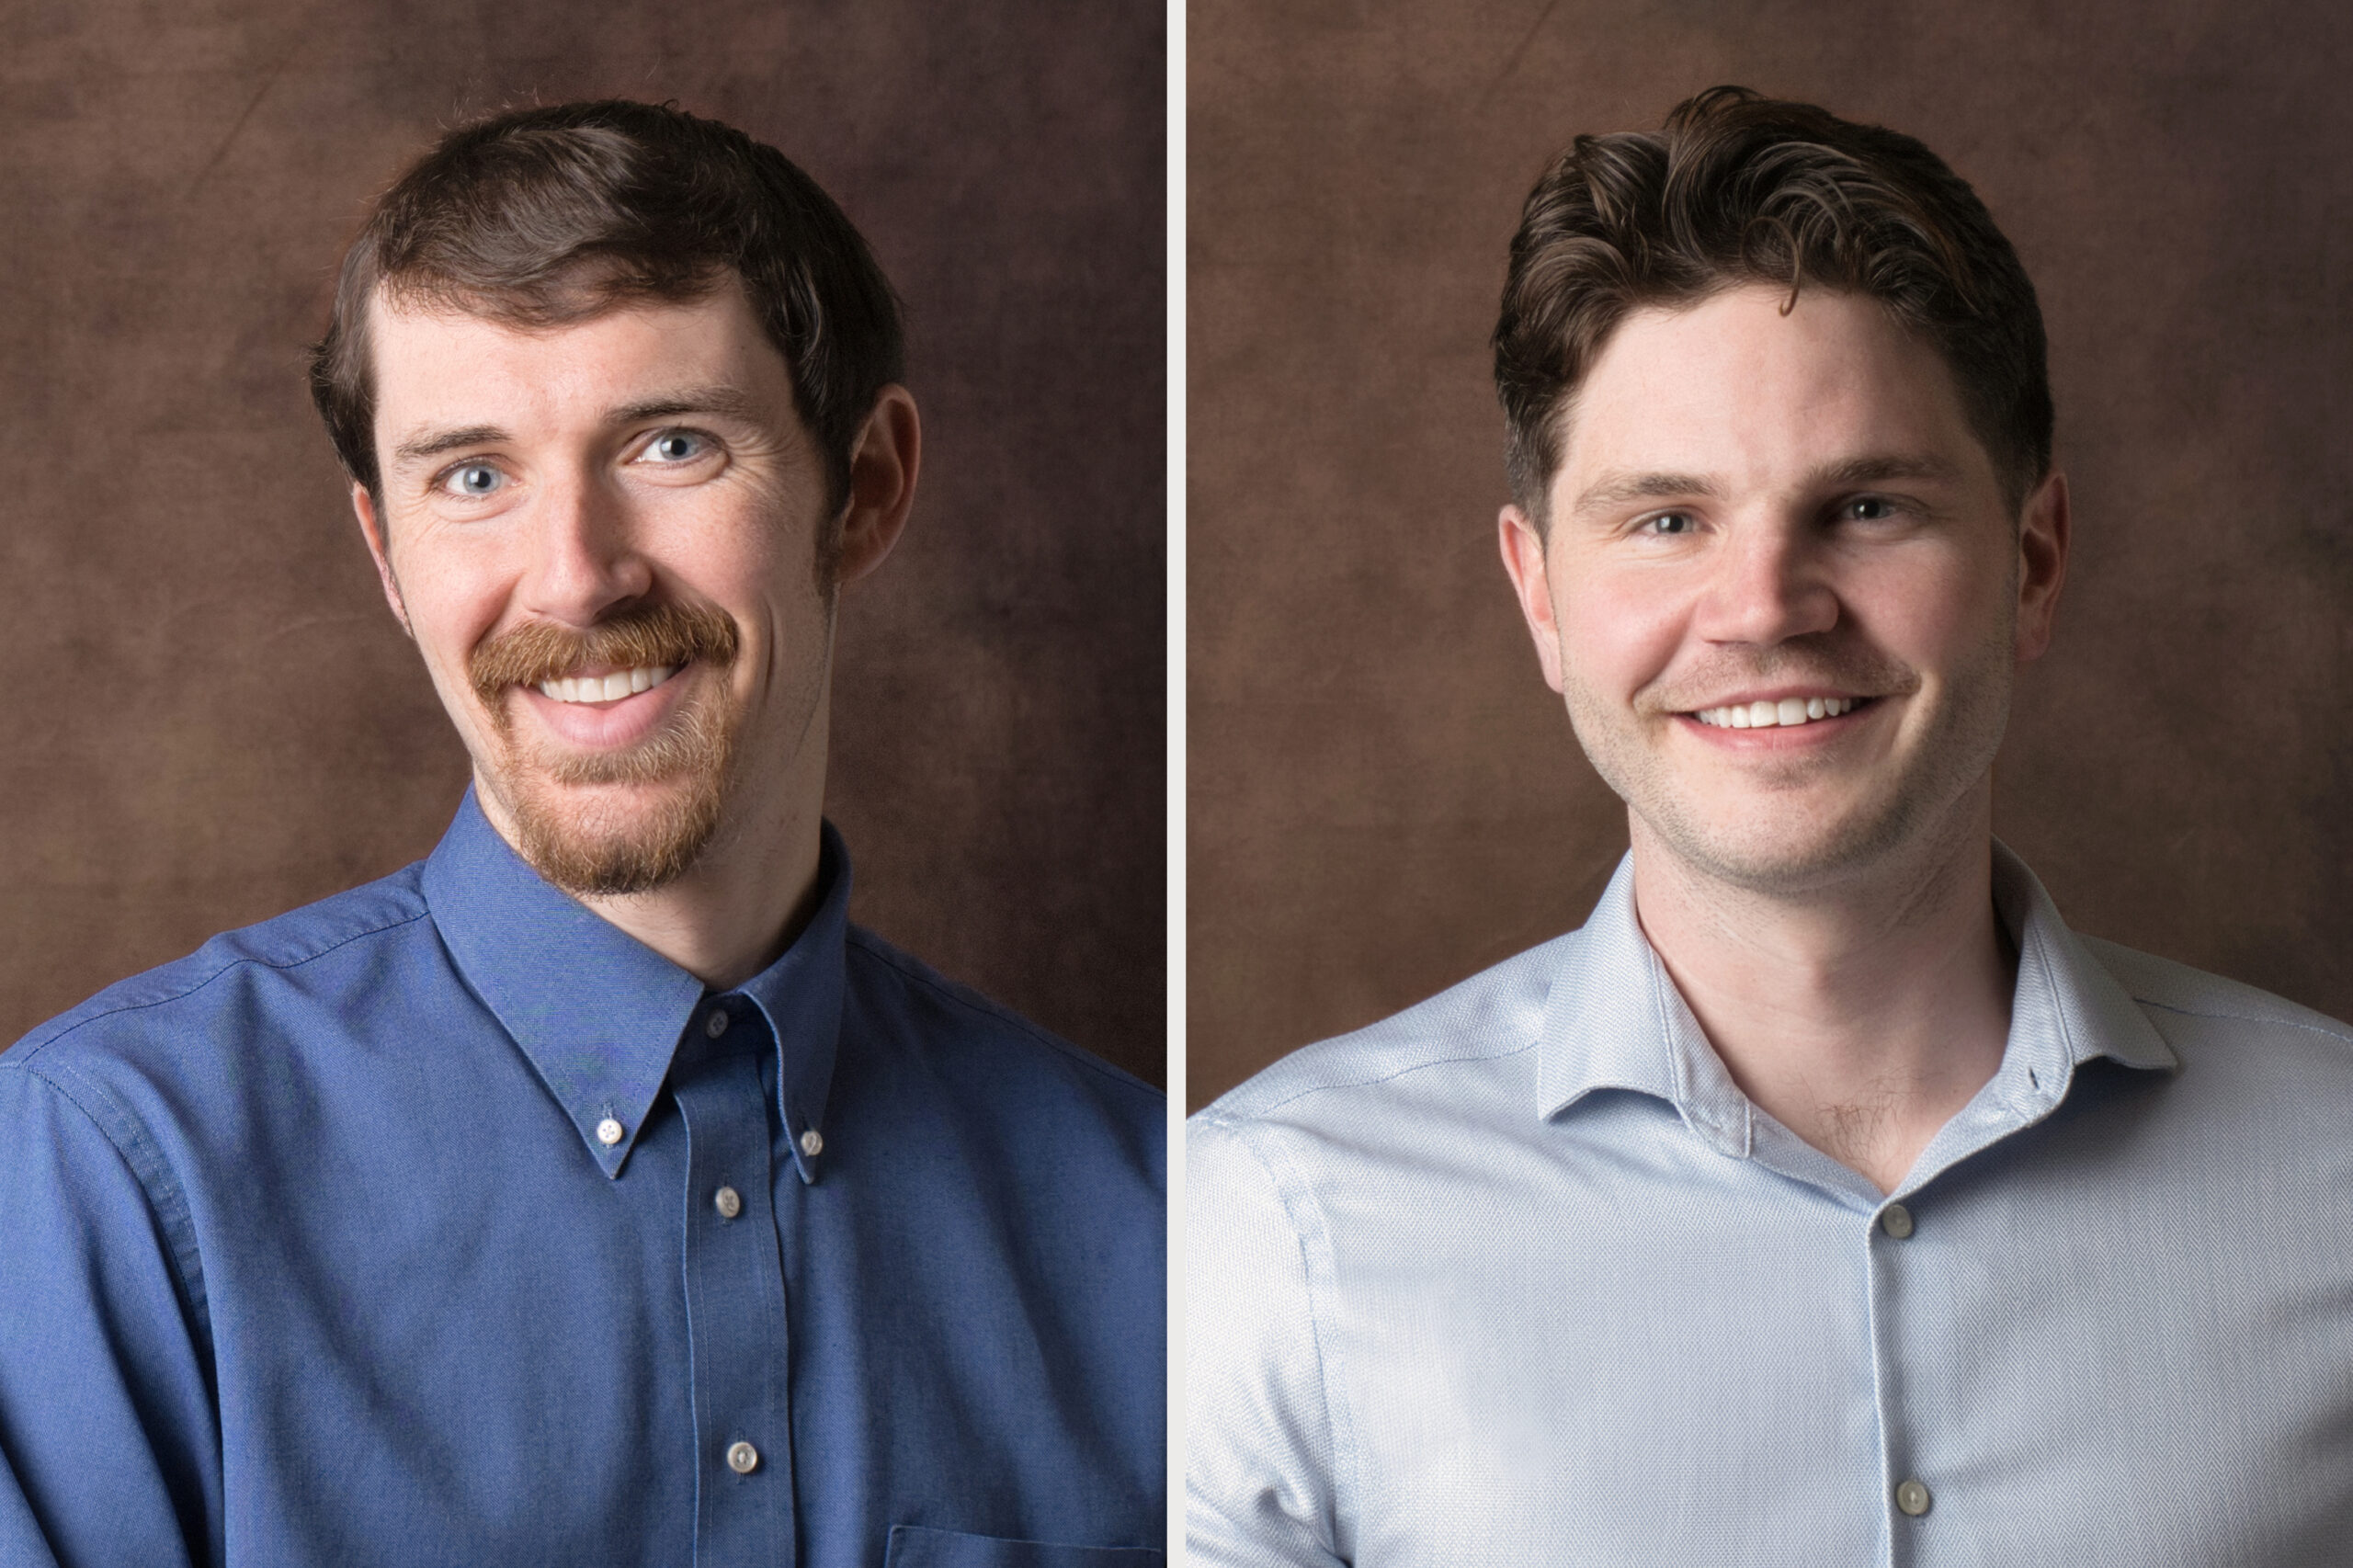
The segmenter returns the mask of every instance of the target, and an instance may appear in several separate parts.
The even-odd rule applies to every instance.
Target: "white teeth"
[[[1743,729],[1797,725],[1849,712],[1857,704],[1857,699],[1815,697],[1806,699],[1786,698],[1776,701],[1761,700],[1698,710],[1690,716],[1710,726]]]
[[[592,703],[614,700],[660,686],[676,673],[677,666],[641,666],[602,676],[567,677],[540,681],[537,690],[552,700],[568,703]]]

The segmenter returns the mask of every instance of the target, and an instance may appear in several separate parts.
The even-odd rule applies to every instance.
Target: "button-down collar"
[[[422,887],[437,927],[465,979],[513,1038],[579,1131],[585,1149],[609,1177],[619,1176],[663,1085],[685,1030],[708,1017],[701,982],[540,877],[489,824],[470,790],[449,833],[425,865]],[[803,1180],[814,1180],[817,1160],[801,1152],[801,1131],[822,1128],[838,1040],[850,875],[846,851],[830,824],[822,828],[819,907],[785,955],[738,990],[710,998],[710,1006],[756,1007],[779,1044],[780,1108]],[[608,1144],[597,1131],[608,1120],[619,1123],[622,1135]]]
[[[1640,927],[1634,906],[1632,857],[1625,857],[1585,926],[1563,941],[1560,964],[1547,997],[1538,1046],[1537,1115],[1549,1119],[1598,1089],[1627,1089],[1672,1103],[1691,1131],[1731,1158],[1756,1158],[1874,1210],[1883,1198],[1869,1182],[1808,1149],[1755,1108],[1733,1082]],[[2139,1069],[2173,1070],[2178,1061],[2127,994],[2069,933],[2038,879],[1998,841],[1993,846],[1995,909],[2018,949],[2018,976],[2003,1062],[1992,1079],[1927,1146],[1900,1191],[1910,1191],[1967,1155],[2050,1113],[2065,1096],[2078,1064],[2100,1056]]]

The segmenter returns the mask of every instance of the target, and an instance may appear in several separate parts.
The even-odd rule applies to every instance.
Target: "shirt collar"
[[[1539,1043],[1536,1112],[1548,1119],[1597,1089],[1628,1089],[1667,1100],[1693,1131],[1731,1156],[1746,1157],[1754,1146],[1756,1113],[1726,1072],[1639,925],[1634,904],[1631,852],[1621,862],[1587,922],[1567,946],[1548,995]],[[1993,846],[1994,902],[2019,950],[2018,972],[2004,1062],[1991,1083],[1948,1131],[1959,1139],[1978,1129],[1972,1147],[2047,1113],[2064,1097],[2077,1065],[2101,1056],[2141,1070],[2172,1070],[2178,1061],[2130,996],[2067,928],[2037,878],[1998,840]],[[1969,1151],[1931,1149],[1938,1169]],[[1972,1118],[1982,1105],[2006,1116]]]
[[[463,977],[517,1042],[607,1176],[618,1176],[662,1086],[687,1027],[707,1017],[703,983],[539,876],[488,823],[470,788],[451,826],[425,865],[422,890],[437,927]],[[780,1108],[801,1176],[814,1180],[816,1141],[806,1136],[822,1126],[838,1040],[850,872],[846,848],[829,823],[821,826],[820,903],[806,927],[770,968],[716,1001],[738,1013],[745,997],[766,1020],[779,1046]]]

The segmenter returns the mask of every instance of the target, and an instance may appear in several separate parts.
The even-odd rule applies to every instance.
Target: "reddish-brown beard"
[[[580,896],[644,892],[674,881],[695,863],[719,826],[731,777],[734,730],[720,690],[699,691],[661,731],[637,745],[603,755],[519,755],[507,692],[585,668],[685,667],[699,662],[722,674],[737,657],[739,643],[733,622],[714,608],[663,603],[638,608],[583,631],[541,621],[518,626],[478,646],[469,659],[469,678],[490,717],[501,755],[490,770],[514,820],[524,858],[548,881]],[[576,786],[672,783],[652,800],[616,805],[565,796]]]

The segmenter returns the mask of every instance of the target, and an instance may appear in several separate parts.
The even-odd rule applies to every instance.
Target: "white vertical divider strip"
[[[1185,1360],[1183,1192],[1185,1166],[1182,1130],[1186,1104],[1187,889],[1186,778],[1187,689],[1186,666],[1187,347],[1186,17],[1183,0],[1168,0],[1166,26],[1166,118],[1165,536],[1166,658],[1165,670],[1167,1099],[1168,1153],[1167,1267],[1167,1375],[1168,1551],[1171,1562],[1184,1562]]]

